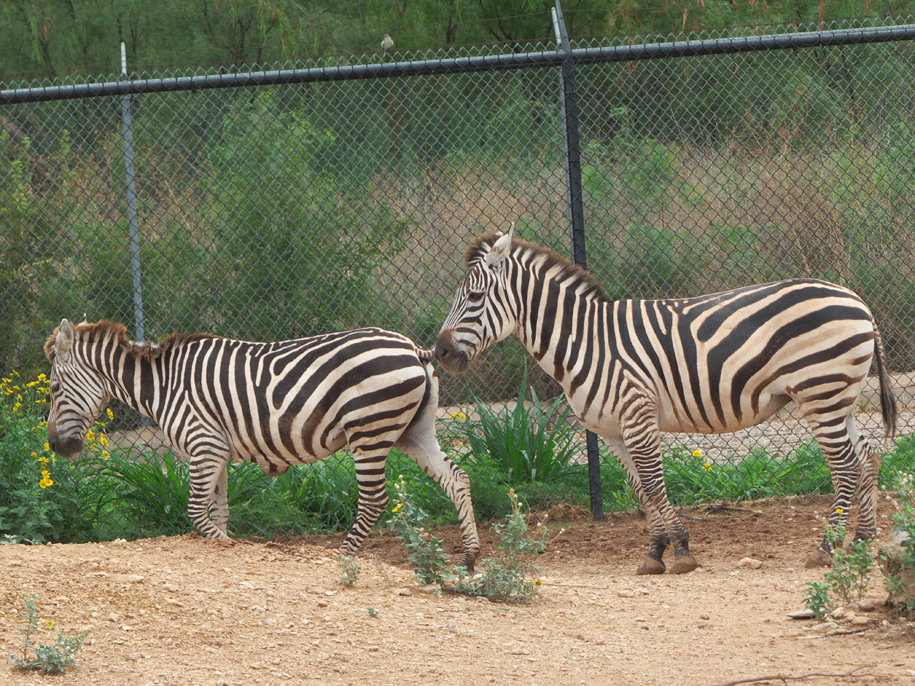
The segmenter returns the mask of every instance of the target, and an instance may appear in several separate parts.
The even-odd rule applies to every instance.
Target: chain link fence
[[[380,326],[402,332],[424,347],[433,344],[463,270],[462,253],[474,236],[516,224],[516,236],[572,255],[570,198],[579,192],[588,266],[614,298],[688,296],[781,278],[820,277],[860,292],[879,321],[901,404],[901,434],[913,432],[912,390],[915,385],[915,52],[907,40],[853,43],[771,50],[772,41],[810,31],[849,31],[872,27],[858,24],[765,27],[770,40],[722,54],[689,55],[663,46],[761,37],[758,29],[689,36],[652,36],[618,46],[591,40],[572,41],[576,100],[571,100],[554,45],[493,46],[449,53],[396,53],[340,58],[333,64],[257,65],[248,69],[116,75],[78,83],[7,84],[0,96],[0,198],[3,256],[0,271],[0,373],[31,378],[47,370],[42,344],[61,318],[124,322],[133,336],[153,341],[179,329],[254,340],[278,340],[361,326]],[[460,459],[470,443],[464,418],[517,399],[525,379],[541,400],[560,394],[514,338],[493,348],[464,376],[441,375],[442,441]],[[767,426],[724,436],[667,436],[671,453],[702,451],[702,464],[737,468],[755,455],[779,459],[810,446],[810,435],[788,410]],[[508,469],[512,478],[480,471],[472,482],[480,516],[500,516],[513,479],[529,479],[526,497],[533,506],[589,505],[589,480],[586,468],[554,480]],[[155,430],[125,408],[116,406],[107,434],[113,446],[139,445],[146,459],[164,452]],[[309,483],[322,479],[355,511],[355,481],[346,457],[306,466]],[[602,454],[603,508],[633,506],[611,457]],[[860,408],[864,434],[882,439],[877,401]],[[299,69],[332,75],[293,83],[255,77]],[[117,81],[147,85],[143,94],[99,94]],[[315,530],[338,530],[349,521],[315,513]],[[154,513],[135,512],[149,525],[112,535],[137,535],[158,531]],[[585,435],[574,434],[570,463],[582,467]],[[651,50],[674,59],[627,59],[626,50]],[[263,85],[217,87],[234,75]],[[265,535],[300,532],[280,525],[247,533]],[[812,489],[830,489],[823,466]],[[246,501],[241,510],[256,519],[259,506]],[[577,140],[578,172],[566,142]],[[316,496],[309,506],[321,510],[327,503]],[[398,457],[392,471],[410,468]],[[879,26],[910,25],[906,18]]]

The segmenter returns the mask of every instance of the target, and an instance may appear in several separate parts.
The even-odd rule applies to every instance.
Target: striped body
[[[173,450],[190,461],[191,485],[188,512],[196,527],[208,537],[227,538],[226,464],[232,459],[255,460],[268,475],[282,475],[290,465],[313,462],[348,446],[354,455],[359,491],[358,519],[342,547],[347,553],[357,550],[387,504],[384,461],[394,445],[415,461],[446,490],[458,509],[464,540],[465,563],[471,566],[479,548],[467,476],[441,450],[435,435],[434,417],[438,401],[438,383],[428,359],[429,354],[402,335],[378,329],[361,329],[281,342],[262,343],[232,340],[204,334],[173,335],[159,346],[128,342],[124,326],[107,322],[74,326],[64,320],[45,345],[51,362],[51,408],[48,421],[49,443],[56,452],[68,457],[82,449],[82,438],[112,396],[157,421]]]
[[[688,550],[688,534],[668,503],[662,472],[660,432],[723,433],[758,425],[793,399],[814,434],[831,469],[836,492],[829,524],[834,530],[844,526],[856,485],[860,490],[861,510],[856,536],[869,539],[876,534],[876,490],[880,459],[857,430],[852,416],[874,358],[881,381],[884,416],[890,435],[895,431],[895,405],[884,366],[879,331],[868,308],[853,291],[818,280],[793,280],[752,286],[689,299],[610,301],[590,274],[548,250],[511,240],[510,234],[478,239],[466,251],[467,272],[437,341],[436,355],[449,371],[462,371],[473,357],[510,334],[516,334],[546,372],[562,385],[571,407],[583,426],[601,435],[626,470],[634,490],[649,517],[652,541],[641,573],[664,572],[661,556],[672,538],[676,545],[674,571],[689,571],[697,565]],[[826,536],[809,563],[826,564],[833,548]]]

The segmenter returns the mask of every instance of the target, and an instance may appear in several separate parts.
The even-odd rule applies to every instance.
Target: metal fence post
[[[135,333],[137,340],[141,341],[145,340],[141,270],[141,264],[139,250],[138,221],[135,182],[134,158],[132,140],[131,95],[126,94],[122,97],[121,110],[121,124],[124,147],[126,192],[129,229],[129,239],[131,258],[131,266],[133,289]],[[129,81],[127,70],[125,44],[121,42],[122,81]]]
[[[569,215],[572,244],[572,254],[575,264],[587,269],[584,222],[584,213],[579,132],[578,97],[576,93],[574,60],[559,1],[555,0],[555,6],[552,12],[558,47],[566,55],[561,66],[561,102],[566,161]],[[592,516],[595,521],[603,521],[602,496],[598,439],[592,432],[586,431],[586,438],[588,462],[590,501]]]

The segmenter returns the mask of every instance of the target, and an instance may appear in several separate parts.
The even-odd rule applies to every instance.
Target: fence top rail
[[[153,79],[127,80],[32,88],[19,88],[0,91],[0,105],[104,96],[286,84],[351,80],[381,77],[419,76],[521,68],[561,66],[567,55],[563,50],[520,53],[323,67]],[[915,39],[915,23],[885,27],[842,29],[757,36],[676,41],[572,49],[574,63],[587,64],[679,57],[730,54],[774,50],[902,41]]]

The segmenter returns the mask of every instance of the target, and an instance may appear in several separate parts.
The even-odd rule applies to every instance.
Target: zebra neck
[[[164,379],[160,369],[164,368],[162,356],[150,359],[118,346],[107,356],[100,356],[90,361],[90,365],[101,375],[109,394],[135,410],[157,421],[156,410],[165,389]]]
[[[577,373],[583,361],[579,352],[585,341],[592,340],[601,321],[605,320],[608,302],[590,292],[582,292],[582,283],[574,279],[557,279],[548,272],[542,273],[532,270],[517,283],[524,284],[523,288],[517,289],[519,314],[517,334],[524,345],[546,372],[565,387],[565,382]]]

